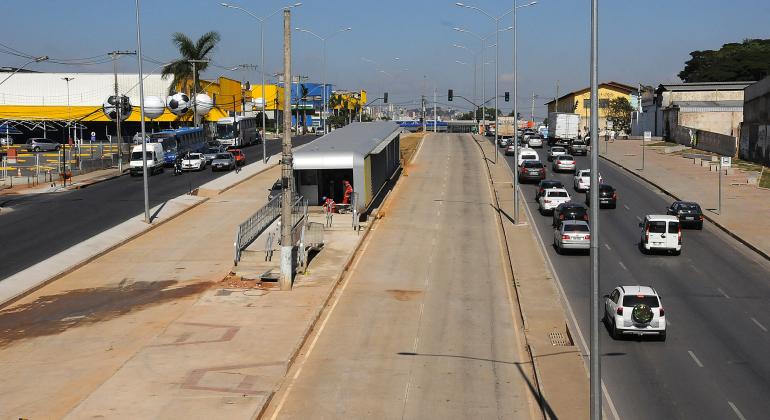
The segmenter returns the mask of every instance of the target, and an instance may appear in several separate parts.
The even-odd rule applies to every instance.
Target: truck
[[[158,143],[146,143],[146,157],[148,174],[151,175],[162,172],[164,167],[164,152],[162,144]],[[132,176],[137,176],[142,175],[143,171],[142,149],[143,145],[136,145],[132,148],[129,166],[130,174]]]
[[[498,137],[507,138],[512,138],[514,135],[515,126],[514,124],[515,118],[513,117],[502,116],[498,116],[499,129],[497,133]]]
[[[574,139],[578,137],[578,133],[580,121],[580,115],[574,113],[550,112],[548,118],[548,137],[550,142],[553,139]]]

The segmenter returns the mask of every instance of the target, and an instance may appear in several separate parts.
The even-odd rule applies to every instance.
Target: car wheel
[[[696,226],[696,230],[702,230],[703,228],[703,222],[701,222]]]
[[[33,148],[33,151],[36,152],[40,152],[40,147],[37,146]]]
[[[619,340],[620,338],[620,334],[616,326],[616,324],[614,320],[613,320],[611,328],[611,337],[615,340]]]
[[[681,250],[673,250],[672,253],[675,256],[679,256],[681,254]]]
[[[554,240],[553,246],[555,250],[555,252],[559,255],[563,254],[562,253],[562,250],[556,242]]]
[[[640,241],[638,245],[639,249],[642,254],[646,255],[650,252],[644,247],[644,244]]]

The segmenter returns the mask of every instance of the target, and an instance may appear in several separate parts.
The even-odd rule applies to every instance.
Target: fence
[[[237,265],[240,260],[241,252],[281,215],[281,200],[282,196],[278,195],[272,199],[264,206],[258,210],[237,227],[234,245],[234,264]],[[305,218],[307,213],[307,201],[300,196],[293,195],[295,199],[292,206],[292,226],[295,226]]]
[[[683,145],[690,146],[696,149],[712,152],[724,156],[734,157],[737,153],[737,142],[736,138],[731,136],[707,131],[683,126],[676,126],[672,131],[672,139],[676,142]]]

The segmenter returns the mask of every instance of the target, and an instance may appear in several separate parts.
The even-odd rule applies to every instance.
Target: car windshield
[[[521,159],[524,160],[535,160],[538,158],[534,155],[522,155]]]
[[[557,160],[562,161],[573,161],[574,159],[574,157],[570,155],[569,155],[558,156]]]
[[[562,188],[563,184],[559,181],[545,181],[541,183],[541,187],[544,188]]]
[[[668,223],[668,232],[671,233],[678,233],[679,231],[679,223],[674,221],[672,221]]]
[[[132,152],[131,155],[131,160],[142,160],[142,152]],[[152,158],[152,152],[146,152],[146,158],[147,160],[151,160]]]
[[[666,222],[664,221],[650,221],[648,224],[648,231],[652,233],[666,233]]]
[[[568,193],[565,191],[549,191],[548,194],[549,197],[568,197]]]
[[[551,147],[551,152],[565,152],[566,150],[562,147],[553,147],[552,149]]]
[[[568,224],[564,225],[564,231],[567,232],[589,232],[589,228],[588,225],[584,224],[580,223],[582,224]]]
[[[612,186],[608,185],[601,185],[600,187],[600,191],[605,192],[611,192],[614,190]]]
[[[657,296],[645,295],[627,295],[623,297],[623,302],[622,306],[627,307],[632,307],[638,304],[644,304],[650,307],[655,308],[659,307],[659,302]]]
[[[231,155],[227,153],[220,153],[216,155],[216,159],[230,159]]]
[[[700,208],[698,204],[694,203],[681,203],[680,205],[680,209],[685,210],[693,211],[697,211],[700,212]]]
[[[206,153],[209,154],[214,154],[219,153],[220,149],[218,148],[213,147],[208,149],[207,149]]]
[[[534,161],[530,162],[525,162],[523,163],[523,167],[528,168],[542,168],[543,166],[543,164],[541,162],[537,161]]]

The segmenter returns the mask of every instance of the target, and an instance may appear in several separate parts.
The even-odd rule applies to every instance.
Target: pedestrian
[[[266,240],[265,247],[266,254],[265,255],[265,261],[271,261],[273,254],[273,246],[275,237],[275,233],[271,231],[272,232],[269,232]]]

